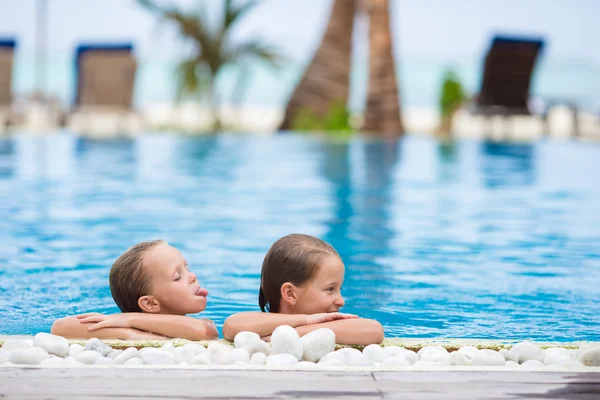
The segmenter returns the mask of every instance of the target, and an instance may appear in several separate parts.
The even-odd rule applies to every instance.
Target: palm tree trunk
[[[296,116],[302,111],[309,110],[319,117],[325,116],[330,107],[338,102],[346,106],[349,94],[349,86],[352,40],[352,36],[355,13],[355,0],[334,0],[332,11],[325,33],[320,46],[309,67],[291,97],[286,109],[285,116],[280,126],[280,130],[288,130],[292,128]]]
[[[369,80],[366,111],[365,111],[363,128],[365,132],[378,134],[391,137],[401,136],[404,131],[401,119],[398,89],[394,63],[391,39],[389,4],[388,0],[367,0],[367,7],[369,18]]]

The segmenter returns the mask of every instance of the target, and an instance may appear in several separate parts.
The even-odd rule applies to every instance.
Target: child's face
[[[330,312],[337,312],[345,303],[341,293],[341,287],[343,283],[345,269],[341,260],[337,257],[333,256],[329,256],[323,260],[314,279],[308,285],[298,288],[298,295],[296,304],[294,311],[300,314],[312,314]]]
[[[165,243],[161,243],[148,251],[144,256],[143,265],[149,275],[151,288],[151,296],[160,303],[159,313],[179,315],[191,314],[203,311],[206,307],[208,291],[200,286],[195,274],[188,270],[188,264],[177,249]]]

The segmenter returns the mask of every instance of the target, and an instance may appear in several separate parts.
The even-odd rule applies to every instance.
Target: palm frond
[[[246,59],[255,59],[261,61],[274,68],[280,68],[285,61],[285,58],[279,50],[273,46],[269,46],[259,41],[250,41],[237,46],[223,56],[226,63],[234,63]]]
[[[256,0],[250,0],[238,6],[234,6],[232,0],[226,0],[224,6],[224,13],[223,30],[224,32],[228,31],[233,24],[239,19],[258,5],[260,1]]]
[[[207,66],[196,58],[193,58],[182,61],[179,65],[176,72],[177,74],[177,101],[179,101],[185,97],[194,95],[200,97],[210,92],[212,85],[212,78]]]

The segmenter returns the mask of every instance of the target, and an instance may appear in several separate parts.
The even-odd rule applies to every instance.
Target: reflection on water
[[[388,336],[433,337],[530,338],[548,340],[600,340],[597,328],[600,318],[596,286],[600,279],[600,188],[593,172],[600,169],[599,146],[572,142],[542,142],[534,144],[505,144],[472,141],[444,143],[418,137],[395,142],[357,138],[343,142],[298,135],[263,137],[215,136],[191,139],[170,135],[150,135],[132,140],[98,141],[78,139],[63,133],[45,137],[20,136],[0,141],[0,193],[2,197],[0,241],[0,334],[30,333],[48,329],[54,318],[85,311],[117,312],[108,288],[108,271],[115,258],[130,245],[142,240],[162,238],[179,247],[210,292],[208,315],[220,325],[231,312],[256,309],[261,259],[275,239],[295,231],[321,236],[338,250],[346,265],[345,285],[346,311],[381,320]]]

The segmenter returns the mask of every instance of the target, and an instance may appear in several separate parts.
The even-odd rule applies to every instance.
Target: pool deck
[[[218,399],[222,398],[245,399],[302,398],[389,399],[513,399],[519,398],[600,400],[600,367],[591,367],[584,370],[534,371],[509,371],[491,367],[431,367],[421,370],[398,367],[383,371],[379,368],[365,367],[334,367],[329,370],[307,371],[226,366],[150,366],[88,366],[84,367],[66,366],[0,366],[0,399],[98,399],[115,398],[138,399]],[[451,350],[467,345],[495,349],[509,347],[518,341],[447,339],[387,339],[382,345],[397,345],[416,350],[426,345],[441,345]],[[115,340],[104,341],[116,348],[159,346],[165,341],[142,341],[130,342]],[[536,342],[542,347],[561,347],[574,348],[600,345],[588,342],[552,343]],[[173,340],[175,345],[188,343],[188,340]],[[0,345],[5,340],[17,336],[0,336]],[[86,340],[70,340],[82,344]],[[20,336],[22,340],[32,336]]]
[[[0,369],[0,399],[104,399],[108,398],[147,399],[215,399],[222,398],[245,399],[304,398],[389,399],[512,399],[522,398],[543,399],[567,399],[596,400],[600,398],[600,372],[577,372],[437,371],[384,372],[348,371],[301,371],[205,370],[169,368],[115,368],[107,367],[85,368],[70,368],[14,367]]]

